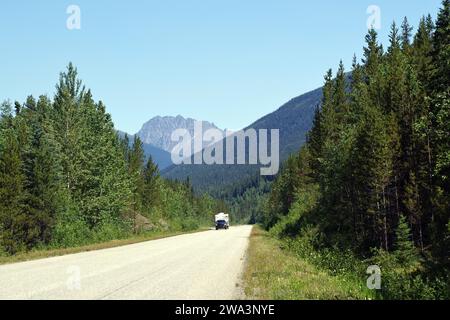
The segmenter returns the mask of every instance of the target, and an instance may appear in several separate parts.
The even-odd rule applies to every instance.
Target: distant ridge
[[[261,129],[280,129],[280,160],[283,161],[291,154],[298,151],[305,142],[308,131],[311,129],[316,108],[320,105],[322,97],[322,88],[319,88],[292,99],[273,112],[261,118],[246,128]],[[188,176],[196,191],[201,192],[207,191],[216,196],[220,196],[221,191],[230,187],[235,183],[239,181],[254,179],[256,175],[259,175],[259,165],[173,165],[161,172],[164,176],[171,179],[185,180]]]
[[[180,115],[175,117],[171,116],[158,116],[154,117],[145,123],[136,135],[142,140],[144,150],[146,157],[151,156],[154,161],[159,167],[161,171],[173,165],[171,158],[171,149],[178,143],[171,141],[172,132],[177,129],[187,129],[193,138],[194,136],[194,124],[196,120],[191,118],[185,118]],[[203,131],[213,128],[219,129],[213,123],[206,121],[202,121]],[[135,135],[131,135],[121,131],[118,131],[119,136],[123,137],[127,134],[131,144]]]
[[[171,141],[171,135],[174,130],[179,129],[187,129],[193,138],[194,136],[194,124],[197,120],[190,118],[185,118],[180,115],[176,116],[177,117],[167,116],[162,117],[160,116],[154,117],[145,123],[137,134],[143,142],[157,147],[170,153],[177,142]],[[213,123],[206,121],[202,121],[203,131],[213,128],[219,129]]]

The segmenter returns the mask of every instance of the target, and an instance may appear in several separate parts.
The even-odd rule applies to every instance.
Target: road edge
[[[128,238],[96,243],[78,247],[36,250],[11,256],[0,256],[0,266],[23,262],[32,261],[55,257],[63,256],[85,252],[95,251],[125,246],[144,242],[179,236],[181,235],[205,232],[210,230],[210,228],[202,228],[190,231],[179,231],[156,233]]]

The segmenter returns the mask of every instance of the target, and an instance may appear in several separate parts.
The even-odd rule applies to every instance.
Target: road
[[[225,230],[200,232],[107,249],[0,266],[0,299],[155,299],[179,299],[183,300],[206,299],[218,300],[239,298],[239,283],[249,236],[251,231],[251,226],[238,226]]]

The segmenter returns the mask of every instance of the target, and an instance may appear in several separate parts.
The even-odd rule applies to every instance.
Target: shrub
[[[120,239],[122,239],[132,235],[132,227],[124,222],[116,221],[108,221],[103,223],[99,226],[92,230],[94,242],[102,242]]]
[[[437,276],[430,278],[424,276],[425,272],[417,267],[416,261],[411,261],[411,265],[405,265],[404,259],[404,255],[399,255],[397,251],[390,253],[381,249],[373,250],[373,257],[369,260],[373,263],[381,267],[382,286],[379,294],[380,298],[400,300],[417,299],[423,300],[438,299],[449,299],[448,280],[445,276]]]
[[[92,237],[92,233],[87,223],[80,219],[72,219],[68,220],[64,219],[65,220],[59,220],[55,226],[53,235],[53,239],[50,246],[53,247],[61,247],[66,248],[68,247],[79,246],[87,244],[91,241]]]

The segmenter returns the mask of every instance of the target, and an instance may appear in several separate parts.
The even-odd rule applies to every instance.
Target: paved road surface
[[[180,299],[184,300],[195,299],[230,299],[239,298],[239,289],[237,285],[243,266],[243,259],[248,243],[251,226],[237,226],[228,230],[210,231],[184,235],[119,247],[58,257],[0,266],[0,299]]]

